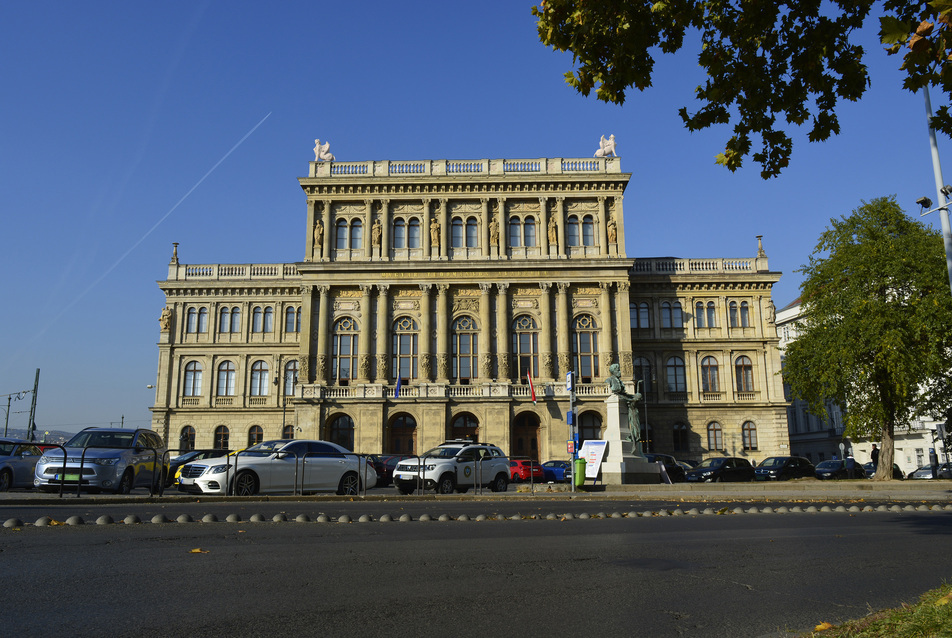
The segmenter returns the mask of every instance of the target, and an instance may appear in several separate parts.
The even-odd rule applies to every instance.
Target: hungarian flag
[[[526,374],[527,380],[528,378],[528,383],[530,388],[531,398],[534,404],[536,404],[536,396],[532,379],[527,368]]]
[[[402,384],[402,377],[398,375],[398,378],[395,391],[394,398],[399,398],[401,388]]]

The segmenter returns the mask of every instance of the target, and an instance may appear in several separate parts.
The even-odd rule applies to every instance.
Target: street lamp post
[[[932,125],[932,112],[930,96],[927,87],[923,87],[926,108],[933,168],[939,206],[932,208],[932,201],[925,196],[916,201],[924,209],[931,209],[921,213],[921,217],[936,211],[940,211],[940,218],[947,263],[947,269],[950,285],[950,291],[952,291],[952,228],[950,224],[947,198],[952,194],[952,186],[944,185],[939,157],[935,131]]]

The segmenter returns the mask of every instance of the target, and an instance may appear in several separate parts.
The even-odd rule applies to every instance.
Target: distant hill
[[[45,430],[38,428],[35,434],[37,442],[64,443],[74,436],[75,432],[71,432],[56,430]],[[27,438],[27,432],[25,429],[11,428],[7,432],[7,438],[12,438],[23,439]]]

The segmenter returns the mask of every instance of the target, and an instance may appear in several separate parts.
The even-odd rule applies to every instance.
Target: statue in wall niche
[[[640,418],[637,406],[637,402],[642,399],[642,395],[637,389],[635,394],[631,394],[627,392],[621,379],[621,371],[619,363],[614,363],[609,366],[609,376],[606,381],[608,383],[611,393],[625,400],[628,408],[629,433],[628,440],[632,442],[632,453],[639,454],[638,446],[640,439]],[[638,382],[640,388],[641,381]]]
[[[490,243],[495,246],[498,245],[499,237],[499,223],[497,219],[493,217],[490,222],[489,226],[490,238]]]
[[[319,139],[315,139],[315,145],[314,149],[315,155],[315,161],[335,161],[335,156],[329,152],[330,143],[328,141],[322,145]]]
[[[768,301],[767,308],[767,322],[774,325],[776,317],[776,311],[775,306],[772,301]]]
[[[616,146],[615,137],[612,133],[607,140],[602,134],[599,145],[599,150],[595,152],[594,157],[599,158],[608,157],[609,155],[617,157],[616,152]]]
[[[381,245],[382,227],[381,223],[379,219],[376,219],[372,227],[372,245],[378,247]]]
[[[558,230],[557,223],[554,217],[551,217],[549,220],[547,229],[549,245],[557,245],[558,241]]]
[[[172,313],[171,309],[167,305],[162,311],[159,319],[160,327],[160,332],[169,332]]]
[[[324,227],[320,219],[315,222],[313,237],[314,243],[314,252],[319,256],[322,254]]]
[[[433,219],[430,226],[430,243],[431,247],[439,247],[440,243],[440,224],[437,219]]]
[[[610,216],[607,223],[607,227],[608,241],[612,244],[617,243],[617,228],[616,223],[613,216]]]

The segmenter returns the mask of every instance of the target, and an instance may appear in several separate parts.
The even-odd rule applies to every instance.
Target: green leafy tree
[[[952,366],[952,306],[941,235],[923,224],[906,216],[893,197],[876,199],[854,210],[850,216],[834,219],[821,236],[808,264],[798,270],[805,276],[800,288],[804,321],[796,340],[787,347],[784,365],[784,380],[791,385],[795,397],[808,401],[813,414],[825,414],[824,401],[830,398],[845,408],[845,433],[852,437],[867,437],[882,441],[877,479],[891,479],[894,454],[895,428],[906,426],[915,414],[946,411],[950,406],[947,387]]]
[[[855,42],[875,3],[871,0],[663,0],[544,0],[533,12],[542,44],[573,53],[576,70],[565,73],[567,82],[587,97],[594,88],[598,100],[621,104],[632,86],[642,91],[651,86],[655,54],[680,51],[687,33],[699,33],[701,45],[697,60],[708,79],[694,91],[701,107],[693,113],[682,107],[679,112],[686,128],[693,131],[721,124],[733,124],[733,134],[715,160],[732,171],[740,167],[758,137],[761,149],[752,154],[764,178],[777,176],[789,162],[793,144],[785,128],[807,126],[809,141],[822,141],[840,132],[836,109],[840,100],[858,101],[869,86],[864,48]],[[906,0],[886,0],[882,5],[880,38],[890,54],[905,52],[901,67],[908,73],[903,86],[912,91],[934,85],[952,97],[952,32],[952,0],[923,3]],[[944,106],[936,110],[934,124],[938,130],[952,136],[952,116]]]

